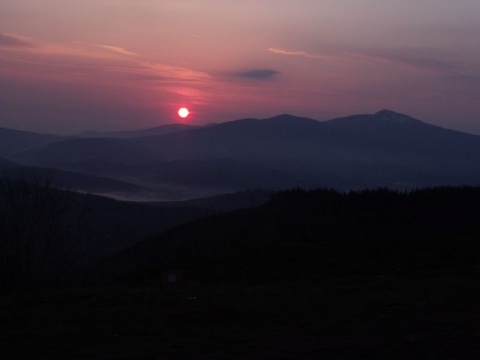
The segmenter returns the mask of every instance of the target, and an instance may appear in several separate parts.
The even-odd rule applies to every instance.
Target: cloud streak
[[[433,56],[420,57],[401,55],[396,54],[392,51],[381,50],[351,51],[335,54],[320,54],[312,53],[301,50],[291,50],[273,47],[271,47],[266,50],[275,54],[287,56],[293,56],[306,58],[338,62],[349,62],[378,63],[389,64],[393,66],[398,66],[412,70],[420,71],[440,75],[456,75],[470,73],[462,64],[458,64],[453,62],[440,59]]]
[[[0,33],[0,48],[11,48],[15,49],[30,48],[36,47],[35,46],[34,42],[30,40],[31,39],[19,35],[13,34],[4,33]]]
[[[77,41],[76,43],[88,46],[94,48],[105,50],[109,52],[110,52],[122,55],[133,56],[140,56],[140,55],[134,52],[128,50],[122,47],[115,46],[102,44],[97,44],[85,43]]]
[[[412,69],[432,72],[449,74],[455,72],[455,65],[449,62],[438,59],[426,57],[421,58],[411,57],[385,53],[375,52],[355,52],[348,55],[353,59],[364,61],[389,63]]]
[[[241,77],[254,79],[263,80],[268,80],[273,78],[277,76],[281,72],[271,69],[255,69],[253,70],[243,71],[235,73],[236,76]]]
[[[168,121],[170,113],[175,114],[178,106],[187,104],[193,107],[210,106],[212,94],[218,87],[218,81],[207,73],[192,67],[166,63],[133,52],[127,49],[109,45],[77,42],[63,43],[43,42],[36,39],[25,40],[21,37],[0,34],[0,47],[7,47],[0,56],[0,82],[9,86],[0,87],[2,101],[2,115],[0,121],[9,122],[9,114],[24,114],[18,117],[39,119],[43,122],[51,124],[58,123],[58,129],[63,127],[61,119],[68,118],[70,123],[63,131],[67,131],[69,126],[76,127],[84,126],[91,119],[99,124],[114,123],[126,125],[132,119],[138,118],[152,126],[157,121]],[[26,98],[33,97],[33,93],[38,93],[39,105],[31,108],[23,106]]]
[[[78,41],[71,43],[42,43],[32,39],[28,39],[17,35],[5,34],[0,34],[0,46],[17,48],[21,47],[26,49],[22,57],[8,57],[9,63],[28,64],[38,67],[44,67],[54,69],[59,69],[59,74],[70,73],[113,74],[119,78],[127,79],[155,81],[157,83],[170,83],[175,81],[183,83],[195,83],[209,81],[212,77],[204,72],[184,67],[160,63],[124,48],[111,45],[86,43]]]
[[[323,59],[335,57],[331,55],[315,54],[300,50],[291,50],[274,47],[271,47],[266,50],[270,52],[281,55],[292,56],[297,56],[306,58],[317,59]]]

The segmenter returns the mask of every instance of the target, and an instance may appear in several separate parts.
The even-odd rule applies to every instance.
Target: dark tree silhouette
[[[22,176],[13,180],[4,176],[0,178],[0,289],[27,288],[49,284],[65,279],[70,275],[75,266],[79,264],[86,249],[84,241],[86,233],[85,221],[88,216],[88,211],[79,208],[73,201],[74,192],[57,190],[53,185],[53,176],[50,174],[44,177]]]

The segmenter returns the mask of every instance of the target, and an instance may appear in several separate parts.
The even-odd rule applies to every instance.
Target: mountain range
[[[137,131],[108,133],[85,133],[75,137],[62,137],[0,129],[0,139],[10,139],[0,146],[1,166],[4,170],[9,167],[42,167],[89,177],[89,188],[79,183],[72,187],[80,190],[109,195],[104,182],[114,180],[118,191],[110,191],[111,196],[139,197],[154,200],[176,200],[257,188],[276,190],[292,187],[327,187],[342,190],[379,187],[406,188],[446,185],[476,185],[480,183],[480,136],[442,128],[387,109],[370,115],[355,115],[321,122],[311,119],[284,114],[267,119],[244,119],[200,127],[175,124]]]
[[[58,359],[67,354],[108,354],[117,349],[110,359],[145,348],[138,358],[150,358],[167,349],[167,357],[196,358],[200,352],[214,358],[259,354],[267,358],[317,358],[319,353],[342,359],[361,358],[442,358],[471,359],[479,353],[478,332],[480,233],[480,187],[438,185],[478,185],[480,181],[480,136],[444,129],[386,109],[372,115],[358,115],[321,122],[284,114],[265,120],[245,119],[201,127],[173,125],[135,131],[104,133],[95,132],[66,137],[0,129],[0,322],[8,331],[0,348],[8,357],[19,352],[19,338],[27,351],[39,348],[36,357],[49,358],[59,348]],[[145,203],[113,200],[91,194],[102,194],[115,198],[149,201]]]

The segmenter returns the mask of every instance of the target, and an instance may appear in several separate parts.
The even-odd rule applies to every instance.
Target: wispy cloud
[[[174,66],[166,64],[149,62],[144,62],[140,64],[144,70],[150,74],[158,76],[158,80],[163,81],[175,80],[194,83],[207,81],[211,79],[210,75],[204,72],[196,70],[183,67]]]
[[[85,43],[77,41],[76,43],[88,46],[94,48],[105,50],[109,52],[110,52],[122,55],[133,56],[140,56],[140,55],[134,52],[128,50],[122,47],[115,46],[111,45],[99,44]]]
[[[332,56],[333,55],[315,54],[300,50],[291,50],[274,47],[271,47],[266,50],[268,51],[277,54],[291,56],[298,56],[306,58],[320,59],[327,58],[331,58]]]
[[[123,57],[138,57],[140,55],[121,47],[103,44],[94,44],[77,41],[70,43],[62,43],[46,42],[16,34],[0,33],[0,48],[15,50],[21,50],[34,56],[46,56],[52,58],[63,56],[70,56],[80,58],[111,59]]]
[[[378,51],[374,51],[370,52],[353,52],[348,55],[353,59],[364,61],[388,63],[405,67],[412,69],[432,72],[441,73],[451,73],[455,71],[456,65],[450,62],[431,57],[419,57],[399,55]]]
[[[49,83],[54,87],[63,84],[70,84],[80,92],[82,88],[91,86],[96,89],[100,83],[103,88],[115,89],[110,93],[105,93],[106,98],[116,93],[120,94],[129,88],[132,93],[143,94],[149,98],[154,94],[165,99],[188,98],[189,103],[200,104],[206,103],[213,84],[217,82],[209,73],[196,69],[174,64],[167,64],[152,58],[147,57],[124,48],[111,45],[86,43],[82,42],[58,43],[43,42],[32,38],[28,43],[24,40],[25,44],[21,54],[14,54],[6,51],[0,57],[2,64],[0,71],[0,77],[7,77],[12,81],[28,79],[32,84],[36,82]],[[2,36],[0,40],[0,46],[5,45],[19,47],[23,44],[20,37]]]
[[[235,73],[236,76],[249,78],[262,80],[266,80],[271,79],[278,75],[279,73],[280,72],[272,69],[256,69],[254,70],[243,71]]]
[[[470,73],[463,65],[450,61],[442,59],[433,55],[429,56],[417,56],[413,53],[410,55],[400,55],[394,50],[375,50],[357,51],[355,50],[338,53],[326,54],[311,53],[303,50],[291,50],[273,47],[271,47],[266,50],[276,54],[288,56],[294,56],[312,59],[349,62],[380,63],[389,64],[393,66],[398,66],[412,70],[428,73],[432,73],[446,75],[450,75]]]
[[[3,48],[31,48],[35,47],[35,43],[30,39],[29,38],[14,34],[4,33],[0,33],[0,47]]]
[[[79,70],[104,74],[113,73],[122,78],[127,79],[144,80],[168,83],[174,81],[193,83],[210,80],[211,76],[204,72],[192,69],[162,63],[142,56],[142,55],[121,47],[111,45],[87,43],[78,41],[71,43],[48,43],[15,35],[0,33],[0,46],[19,47],[25,47],[27,53],[21,58],[10,58],[9,61],[14,62],[29,63],[36,66],[41,66],[62,68],[67,72],[69,68],[73,74]]]

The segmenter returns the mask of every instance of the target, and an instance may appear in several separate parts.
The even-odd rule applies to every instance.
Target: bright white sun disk
[[[178,115],[182,118],[186,118],[189,114],[189,110],[187,108],[183,107],[178,110]]]

